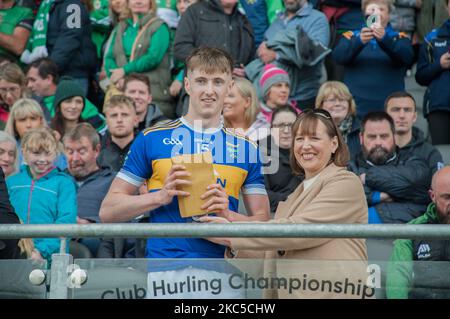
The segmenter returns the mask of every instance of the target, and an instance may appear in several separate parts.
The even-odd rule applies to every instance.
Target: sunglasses
[[[300,113],[298,117],[302,117],[304,115],[308,114],[312,114],[316,115],[321,116],[329,120],[332,120],[332,118],[329,112],[323,109],[308,109]]]

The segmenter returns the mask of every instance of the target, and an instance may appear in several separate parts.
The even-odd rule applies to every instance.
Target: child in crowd
[[[76,223],[77,210],[76,195],[76,185],[70,176],[56,168],[53,164],[60,151],[59,142],[50,129],[43,127],[31,130],[24,135],[22,142],[22,151],[27,165],[22,166],[20,172],[7,179],[7,185],[10,196],[11,203],[22,222],[26,224],[61,224]],[[31,255],[31,259],[50,261],[51,255],[60,251],[60,238],[34,238],[33,242],[35,247]]]

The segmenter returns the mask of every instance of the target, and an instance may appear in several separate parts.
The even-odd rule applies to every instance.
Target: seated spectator
[[[20,172],[6,179],[11,202],[17,214],[24,224],[64,224],[76,222],[76,191],[74,182],[70,176],[56,168],[53,163],[59,152],[59,143],[51,130],[47,128],[38,128],[27,132],[23,138],[22,147],[25,160],[28,164],[22,166]],[[31,256],[32,259],[41,260],[45,259],[50,262],[52,254],[60,252],[60,238],[55,238],[33,238],[35,248]]]
[[[429,125],[432,143],[435,145],[442,144],[450,144],[450,92],[449,88],[450,78],[450,52],[449,48],[450,30],[450,2],[447,1],[448,8],[447,9],[447,21],[440,27],[432,31],[425,37],[425,41],[422,45],[420,51],[417,65],[416,80],[420,85],[428,87],[424,98],[424,114],[428,121]]]
[[[255,142],[265,138],[269,133],[269,124],[265,116],[260,111],[256,90],[255,89],[250,81],[244,78],[238,77],[234,79],[234,84],[224,101],[223,116],[225,124],[225,127],[233,129],[237,132],[248,137]]]
[[[362,121],[360,138],[362,150],[350,163],[349,169],[359,176],[364,187],[369,210],[369,223],[375,224],[386,223],[406,223],[422,214],[428,202],[427,191],[431,181],[431,173],[426,162],[405,152],[400,152],[395,144],[395,125],[391,117],[386,112],[371,112],[366,115]]]
[[[32,30],[27,46],[21,57],[21,61],[26,64],[30,64],[41,58],[47,57],[54,61],[59,77],[64,75],[73,77],[82,88],[85,95],[87,95],[89,87],[89,78],[96,72],[98,62],[95,47],[91,39],[91,25],[89,21],[89,14],[85,6],[81,0],[65,0],[63,1],[42,1],[35,19],[34,26],[41,26]]]
[[[260,0],[250,1],[240,0],[239,3],[242,7],[254,31],[255,45],[257,48],[264,39],[264,34],[271,24],[275,21],[279,14],[283,12],[284,8],[283,1],[281,0]]]
[[[169,50],[170,42],[170,35],[168,26],[163,20],[156,16],[156,5],[155,0],[146,0],[142,3],[139,3],[135,0],[131,0],[127,3],[130,14],[126,20],[119,22],[113,32],[112,44],[109,50],[106,54],[105,63],[105,70],[112,84],[118,88],[123,89],[125,76],[134,73],[140,73],[147,76],[152,86],[153,99],[164,115],[170,118],[174,118],[174,105],[172,105],[172,98],[169,93],[169,87],[171,83]]]
[[[273,111],[278,107],[288,104],[290,92],[290,79],[288,73],[272,64],[268,64],[264,67],[264,71],[261,76],[259,82],[259,92],[262,99],[260,102],[261,112],[265,117],[268,123],[271,123]]]
[[[209,1],[199,1],[188,8],[179,22],[174,42],[174,54],[176,59],[185,63],[186,58],[197,48],[203,46],[214,47],[222,49],[231,55],[235,63],[233,73],[236,76],[245,76],[243,66],[247,64],[253,59],[255,51],[254,42],[254,33],[248,20],[237,8],[237,0],[213,0]]]
[[[415,156],[425,161],[428,164],[430,171],[431,176],[439,169],[443,167],[443,158],[439,151],[428,142],[425,137],[423,132],[418,128],[413,126],[417,119],[416,104],[414,97],[407,92],[395,92],[388,97],[385,103],[385,111],[393,118],[395,125],[395,140],[400,152],[407,152],[411,157]]]
[[[266,31],[264,40],[260,45],[257,51],[258,59],[253,61],[250,65],[246,66],[246,75],[253,81],[256,74],[261,74],[264,65],[271,63],[287,71],[290,79],[290,98],[296,101],[296,105],[302,109],[314,108],[315,99],[321,82],[325,56],[331,51],[326,47],[329,43],[329,28],[327,20],[324,14],[314,9],[312,4],[306,0],[284,0],[286,11],[276,19]]]
[[[17,149],[16,140],[10,135],[4,131],[0,131],[0,166],[4,172],[5,178],[17,172],[18,168],[18,153]]]
[[[4,129],[6,122],[8,118],[8,114],[14,103],[19,99],[27,96],[26,83],[26,79],[24,74],[18,65],[11,63],[0,66],[0,95],[4,106],[3,110],[4,114],[0,120],[0,129]]]
[[[294,191],[304,178],[303,176],[294,174],[290,165],[290,151],[293,139],[292,127],[297,117],[297,112],[293,107],[286,105],[278,108],[273,112],[270,135],[260,142],[261,152],[263,155],[265,185],[270,200],[271,213],[275,213],[279,202],[286,200],[288,196]]]
[[[88,122],[101,134],[105,132],[106,128],[104,121],[104,117],[100,114],[95,117],[91,117],[86,120],[83,120],[82,113],[85,107],[85,102],[86,100],[82,89],[75,80],[69,77],[62,77],[57,87],[54,97],[54,104],[53,109],[56,111],[51,123],[51,127],[59,133],[61,137],[62,137],[71,130],[79,123],[84,122]]]
[[[8,190],[5,183],[5,176],[3,170],[3,165],[1,165],[0,169],[0,225],[5,224],[19,224],[19,218],[15,213],[14,209],[11,204],[9,198]],[[0,239],[0,259],[12,259],[16,258],[19,239]],[[1,151],[1,141],[0,143],[0,153]]]
[[[47,123],[50,124],[52,119],[55,115],[55,106],[54,104],[55,96],[59,81],[59,76],[57,70],[57,65],[51,60],[47,58],[43,58],[37,60],[30,65],[27,72],[27,85],[33,94],[33,98],[40,103],[46,116]],[[81,114],[81,118],[91,123],[95,123],[95,127],[100,131],[104,129],[105,123],[103,116],[98,111],[95,105],[93,105],[86,97],[84,102],[85,106]],[[84,89],[82,96],[85,96]]]
[[[414,63],[414,54],[411,41],[405,34],[394,31],[389,23],[391,4],[391,0],[362,0],[362,10],[365,16],[374,15],[380,20],[369,26],[365,25],[362,29],[346,32],[333,51],[333,57],[336,62],[345,66],[344,77],[344,82],[349,88],[355,100],[357,108],[357,116],[361,119],[370,111],[382,111],[385,99],[393,92],[404,90],[405,86],[404,78],[407,70]]]
[[[99,212],[102,201],[107,193],[111,183],[115,176],[114,172],[108,167],[99,167],[97,164],[97,158],[100,152],[100,137],[94,128],[89,123],[80,123],[63,137],[64,151],[66,155],[68,163],[68,171],[75,180],[78,186],[76,193],[76,197],[78,212],[76,220],[78,224],[87,224],[100,222],[99,217]],[[100,242],[100,238],[82,238],[79,241],[90,249],[91,253],[95,256]]]
[[[126,18],[127,14],[127,0],[113,0],[109,1],[109,5],[108,10],[109,18],[111,22],[110,29],[107,33],[107,39],[102,49],[102,65],[101,70],[99,76],[99,84],[102,89],[106,92],[108,88],[109,80],[108,80],[104,66],[105,62],[105,58],[106,52],[108,52],[111,45],[112,37],[112,29],[117,26],[118,23]]]
[[[124,83],[124,95],[130,98],[134,101],[136,113],[138,120],[138,124],[137,128],[138,132],[157,123],[167,119],[158,106],[152,103],[153,99],[150,82],[145,75],[135,73],[127,76]]]
[[[108,167],[117,172],[121,169],[135,136],[134,131],[137,124],[137,118],[134,103],[132,99],[122,95],[116,95],[111,98],[105,108],[105,112],[108,129],[102,141],[102,146],[101,151],[97,160],[98,164],[102,167]]]
[[[17,63],[26,46],[28,39],[33,28],[33,22],[34,16],[32,10],[17,4],[16,0],[0,0],[0,6],[2,19],[0,25],[0,55],[5,56]]]
[[[313,110],[301,114],[293,125],[294,141],[291,148],[291,158],[292,168],[295,173],[304,175],[305,179],[284,202],[279,203],[274,219],[263,223],[268,224],[319,224],[336,223],[363,224],[367,223],[367,206],[362,185],[354,174],[345,170],[349,156],[347,147],[328,112],[324,110]],[[265,275],[269,276],[270,269],[275,272],[270,275],[285,278],[298,276],[298,267],[290,267],[286,262],[300,260],[353,260],[353,263],[340,268],[336,273],[320,273],[316,279],[326,276],[342,278],[346,277],[351,281],[361,280],[365,275],[367,255],[365,240],[361,239],[281,238],[208,238],[214,242],[227,246],[233,249],[264,250],[268,261]],[[278,289],[268,289],[271,298],[358,298],[358,294],[352,295],[348,292],[325,290],[310,291],[301,289],[290,291],[282,287]],[[230,221],[222,217],[208,217],[199,219],[204,222],[230,223]],[[274,260],[279,262],[280,267],[272,264]]]
[[[9,117],[4,131],[16,139],[18,151],[18,162],[20,167],[25,162],[22,154],[22,140],[25,134],[32,129],[39,128],[47,126],[45,121],[44,114],[39,104],[35,101],[31,99],[20,99],[15,103],[11,109]]]
[[[349,148],[351,158],[360,152],[361,148],[359,139],[360,127],[360,122],[356,116],[356,104],[348,88],[344,83],[336,81],[328,81],[321,85],[316,101],[316,108],[321,108],[327,110],[331,115],[335,124],[337,125],[344,140]]]
[[[395,241],[388,268],[386,288],[387,298],[392,299],[447,299],[450,297],[448,286],[442,286],[442,276],[448,276],[448,263],[450,259],[448,250],[449,240],[438,240],[416,239],[412,240],[400,239]],[[450,222],[450,166],[446,166],[434,174],[429,194],[432,202],[428,206],[424,214],[410,222],[410,224],[448,225]],[[439,261],[447,263],[441,263],[447,271],[443,273],[439,271]],[[435,262],[433,267],[431,262]]]

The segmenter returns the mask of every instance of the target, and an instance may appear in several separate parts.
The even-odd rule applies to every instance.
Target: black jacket
[[[97,159],[97,163],[99,167],[110,167],[113,171],[118,172],[122,167],[125,161],[125,159],[131,146],[133,141],[130,142],[125,148],[121,149],[117,144],[113,142],[109,131],[102,137],[101,144],[101,151]]]
[[[450,19],[439,28],[434,30],[425,37],[425,42],[421,45],[417,66],[417,71],[415,77],[418,84],[428,87],[424,97],[424,114],[425,116],[434,111],[450,111],[450,69],[445,70],[440,66],[440,57],[447,52],[450,42]]]
[[[425,137],[423,133],[419,128],[413,127],[412,134],[412,138],[410,142],[399,150],[402,153],[406,153],[405,158],[414,156],[424,160],[428,165],[432,176],[443,164],[443,159],[440,153],[433,145],[426,141]]]
[[[385,165],[374,166],[364,159],[361,151],[349,164],[349,170],[358,175],[365,173],[366,175],[364,188],[368,205],[375,207],[383,223],[405,223],[419,216],[426,210],[426,206],[429,202],[428,190],[431,183],[431,173],[426,162],[414,156],[411,157],[407,152],[400,152],[397,150],[393,158],[388,161]],[[387,193],[393,198],[394,202],[380,202],[377,195],[381,192]]]
[[[253,59],[255,52],[254,37],[253,30],[247,18],[238,11],[236,6],[230,16],[225,14],[219,0],[202,0],[189,7],[180,20],[176,33],[174,43],[174,53],[177,60],[184,62],[188,55],[196,48],[202,46],[210,46],[220,48],[228,52],[233,57],[235,64],[247,64]]]
[[[276,173],[272,174],[264,173],[265,185],[270,202],[271,213],[275,212],[280,201],[284,201],[297,187],[303,180],[303,176],[294,175],[291,168],[289,159],[290,153],[289,149],[285,149],[277,148],[269,135],[267,138],[260,142],[261,150],[263,157],[263,161],[266,167],[275,161],[279,159],[279,167]],[[271,149],[272,144],[276,148],[272,150]]]
[[[0,166],[0,224],[20,224],[19,219],[15,213],[14,209],[11,204],[9,200],[9,196],[6,185],[5,181],[5,177],[2,169]],[[0,259],[12,259],[17,256],[18,248],[17,244],[18,244],[19,239],[0,239]]]
[[[48,23],[47,40],[47,46],[49,57],[57,64],[59,75],[68,75],[76,78],[85,77],[95,73],[98,64],[95,46],[91,39],[91,26],[88,12],[85,6],[80,0],[55,0],[50,10],[50,15]]]

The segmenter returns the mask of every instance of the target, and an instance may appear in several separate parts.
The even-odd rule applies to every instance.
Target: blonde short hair
[[[393,0],[362,0],[361,4],[362,12],[365,13],[365,11],[368,5],[373,4],[384,4],[388,7],[389,13],[390,13],[395,9]]]
[[[104,112],[106,115],[106,111],[111,108],[124,106],[134,111],[135,112],[136,110],[134,101],[130,98],[124,95],[113,95],[105,105],[104,108]]]
[[[356,115],[356,104],[352,95],[348,87],[344,83],[337,81],[327,81],[322,84],[318,92],[315,104],[316,108],[321,109],[323,108],[323,104],[325,100],[329,97],[334,96],[345,99],[349,102],[349,114],[352,116]]]
[[[234,83],[240,95],[245,99],[250,99],[250,106],[245,110],[244,117],[245,121],[250,127],[254,121],[255,122],[257,115],[260,110],[260,108],[255,87],[253,85],[249,80],[239,77],[234,78]],[[229,126],[226,120],[225,121],[226,126]]]
[[[41,106],[34,99],[23,98],[16,101],[13,105],[10,111],[9,117],[6,124],[5,129],[6,132],[17,139],[20,138],[17,133],[15,125],[15,120],[22,119],[30,115],[40,117],[45,128],[47,125]]]
[[[22,148],[23,152],[46,152],[53,153],[57,155],[61,152],[62,148],[59,142],[54,133],[49,127],[43,127],[30,130],[31,131],[26,132],[22,140]]]

